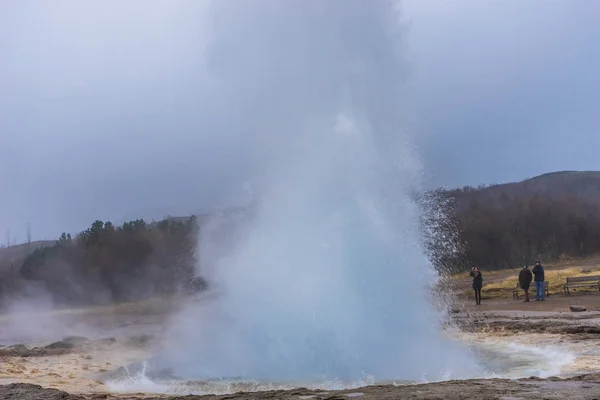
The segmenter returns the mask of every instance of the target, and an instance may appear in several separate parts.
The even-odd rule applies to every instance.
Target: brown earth
[[[579,293],[568,296],[561,294],[552,295],[548,297],[542,302],[531,301],[525,304],[522,292],[519,299],[513,299],[512,296],[504,298],[499,298],[487,299],[484,297],[480,306],[476,306],[473,299],[460,299],[457,303],[460,309],[470,312],[503,311],[521,311],[544,312],[554,312],[559,313],[566,312],[570,312],[569,306],[574,305],[580,305],[586,307],[588,311],[595,311],[600,312],[600,292],[590,292],[586,293]]]
[[[0,386],[0,399],[11,399],[35,400],[39,399],[72,400],[97,399],[132,399],[194,400],[198,399],[233,400],[251,399],[256,400],[278,399],[291,400],[346,400],[354,398],[363,399],[467,399],[479,400],[488,399],[514,400],[519,399],[600,399],[600,375],[585,375],[567,379],[552,378],[546,379],[535,378],[516,380],[499,379],[452,381],[419,385],[397,386],[390,385],[365,387],[357,389],[337,391],[322,391],[303,389],[246,393],[238,393],[230,395],[176,396],[147,397],[142,395],[125,396],[101,395],[74,395],[54,389],[45,389],[38,385],[24,384],[13,384]]]

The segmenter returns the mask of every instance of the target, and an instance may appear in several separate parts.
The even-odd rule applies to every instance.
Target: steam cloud
[[[293,382],[335,379],[437,379],[469,373],[470,357],[439,332],[439,316],[428,302],[427,288],[437,280],[419,242],[418,209],[411,196],[420,186],[421,166],[408,134],[403,131],[403,89],[402,28],[397,8],[393,3],[356,1],[288,2],[268,1],[237,3],[234,11],[224,2],[211,3],[211,40],[206,53],[217,102],[229,111],[222,114],[248,135],[258,208],[232,253],[204,272],[218,295],[213,301],[192,305],[177,318],[171,330],[172,344],[159,361],[178,376],[189,379],[235,378]],[[238,122],[235,110],[241,110],[251,118]]]

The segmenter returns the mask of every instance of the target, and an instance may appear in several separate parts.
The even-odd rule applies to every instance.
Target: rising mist
[[[425,255],[421,240],[419,218],[423,210],[415,203],[413,193],[422,190],[421,163],[403,122],[405,62],[401,56],[404,33],[398,9],[388,2],[343,1],[298,3],[258,2],[234,10],[223,3],[215,3],[211,15],[212,40],[207,52],[223,113],[253,138],[248,149],[255,160],[249,185],[254,188],[257,212],[245,226],[233,251],[203,273],[212,288],[215,299],[187,307],[173,322],[168,349],[160,358],[161,365],[184,379],[233,379],[288,382],[439,379],[473,373],[473,365],[467,353],[441,334],[439,314],[429,302],[428,290],[438,279]],[[240,122],[231,105],[249,112],[250,118]]]

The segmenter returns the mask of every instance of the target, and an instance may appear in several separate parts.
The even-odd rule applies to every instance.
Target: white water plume
[[[421,189],[421,166],[408,134],[403,130],[403,78],[405,63],[401,56],[403,33],[394,3],[354,1],[304,2],[263,1],[243,3],[213,2],[211,43],[208,49],[208,62],[213,68],[216,103],[224,107],[222,114],[238,124],[236,110],[252,116],[239,125],[251,138],[249,149],[255,160],[252,171],[258,209],[246,226],[233,251],[202,272],[217,295],[213,300],[188,306],[174,321],[167,350],[158,361],[176,376],[185,379],[234,379],[300,383],[332,380],[431,380],[470,375],[477,368],[466,351],[442,334],[436,309],[428,301],[428,289],[438,279],[423,251],[419,233],[419,208],[412,195]]]

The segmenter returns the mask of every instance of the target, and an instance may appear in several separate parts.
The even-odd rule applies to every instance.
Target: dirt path
[[[568,296],[562,294],[549,296],[542,302],[531,301],[524,304],[522,295],[519,299],[507,298],[503,298],[483,299],[480,306],[474,305],[474,300],[470,299],[461,298],[457,303],[460,309],[469,312],[503,311],[527,311],[544,312],[571,313],[570,308],[571,305],[578,305],[586,307],[588,311],[600,311],[600,293],[597,292],[593,293],[580,293]]]

